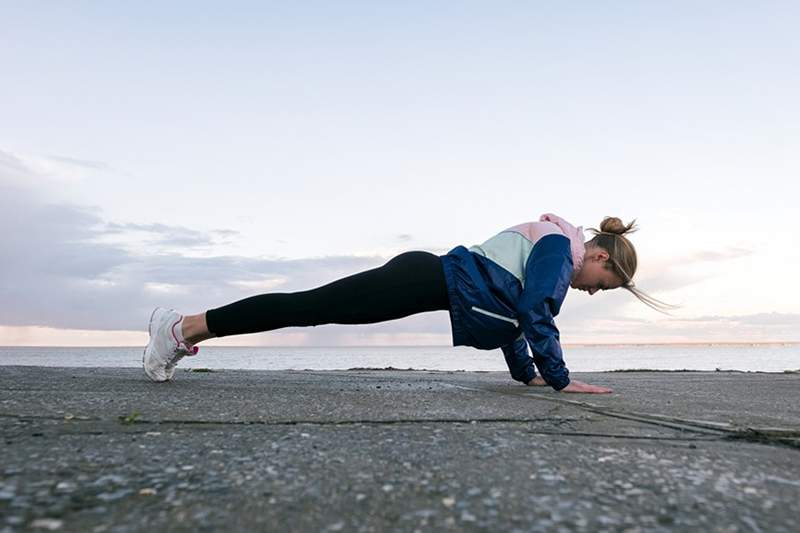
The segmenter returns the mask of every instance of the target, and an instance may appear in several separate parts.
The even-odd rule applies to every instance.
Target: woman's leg
[[[426,251],[409,251],[394,257],[383,266],[351,275],[314,289],[290,293],[271,293],[254,296],[186,318],[183,333],[187,342],[194,344],[208,338],[267,331],[290,326],[314,326],[324,324],[364,324],[393,320],[421,312],[450,309],[441,257]]]

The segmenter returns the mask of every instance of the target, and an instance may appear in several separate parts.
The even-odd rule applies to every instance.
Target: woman
[[[624,234],[633,230],[633,223],[626,226],[617,218],[605,217],[592,240],[585,242],[581,226],[577,228],[550,212],[536,221],[507,228],[480,245],[457,246],[441,257],[425,251],[411,251],[399,254],[382,266],[346,277],[314,289],[290,293],[271,293],[254,296],[195,315],[183,316],[174,310],[158,307],[152,312],[149,325],[150,340],[143,353],[143,366],[148,377],[155,381],[170,381],[180,358],[198,353],[198,343],[209,338],[266,331],[292,326],[314,326],[324,324],[364,324],[393,320],[421,312],[448,310],[454,346],[467,345],[482,349],[502,349],[513,379],[529,385],[548,385],[562,392],[606,393],[612,390],[571,379],[562,357],[559,334],[553,319],[558,314],[568,287],[589,292],[624,288],[655,309],[671,307],[636,290],[632,279],[638,265],[635,250]]]

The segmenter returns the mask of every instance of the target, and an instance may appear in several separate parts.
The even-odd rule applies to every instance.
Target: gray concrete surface
[[[695,373],[573,373],[578,379],[615,388],[612,395],[571,395],[512,382],[507,373],[376,370],[324,371],[242,371],[188,372],[179,368],[174,383],[151,383],[136,369],[0,367],[0,425],[2,432],[0,475],[0,531],[40,530],[79,531],[199,530],[328,531],[799,531],[800,522],[800,374]]]

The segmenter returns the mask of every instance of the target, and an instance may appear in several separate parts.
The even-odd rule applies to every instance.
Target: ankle
[[[182,321],[182,334],[185,342],[191,346],[205,340],[215,336],[209,332],[205,319],[205,312],[197,315],[185,315]]]

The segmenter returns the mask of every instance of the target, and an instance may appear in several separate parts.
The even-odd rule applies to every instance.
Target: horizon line
[[[679,342],[641,342],[629,343],[621,342],[599,343],[560,343],[564,347],[587,346],[734,346],[749,345],[753,346],[772,345],[791,345],[800,344],[800,340],[793,341],[717,341]],[[412,348],[444,348],[463,347],[446,344],[441,345],[409,344],[366,345],[358,345],[241,345],[223,346],[205,345],[206,348],[391,348],[395,347]],[[0,348],[49,348],[53,347],[68,348],[140,348],[143,344],[133,345],[0,345]],[[468,348],[471,346],[462,346]]]

